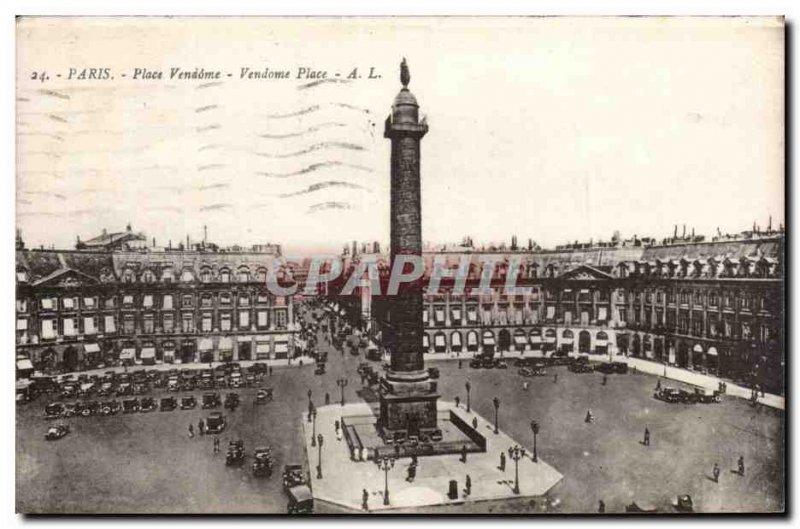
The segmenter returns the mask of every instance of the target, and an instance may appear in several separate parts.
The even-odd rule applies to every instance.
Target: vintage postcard
[[[785,384],[784,21],[782,17],[440,17],[436,18],[18,17],[16,24],[16,510],[21,513],[495,514],[782,513],[786,510]]]

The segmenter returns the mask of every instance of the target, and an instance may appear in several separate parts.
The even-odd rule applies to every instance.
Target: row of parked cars
[[[243,368],[237,363],[229,363],[214,369],[173,369],[169,370],[141,369],[123,373],[108,371],[101,375],[92,375],[82,374],[78,376],[66,375],[59,380],[53,379],[47,389],[47,394],[64,400],[85,397],[117,397],[146,395],[154,389],[166,389],[171,392],[192,391],[198,389],[233,389],[258,386],[269,367],[263,363],[256,363],[249,367]]]
[[[683,389],[668,387],[664,386],[655,391],[654,398],[670,403],[696,404],[697,403],[717,403],[721,402],[721,396],[719,391],[700,387],[696,387],[691,391]]]

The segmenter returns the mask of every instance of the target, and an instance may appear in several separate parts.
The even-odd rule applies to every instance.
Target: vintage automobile
[[[134,382],[132,389],[132,395],[142,395],[147,394],[150,390],[149,385],[145,382]]]
[[[68,382],[61,385],[61,391],[60,395],[62,399],[69,399],[77,397],[78,391],[78,387],[76,383],[72,382]]]
[[[287,514],[313,514],[314,510],[314,502],[311,490],[307,485],[303,484],[291,488],[286,492],[288,497],[287,510]]]
[[[710,390],[705,388],[697,387],[694,391],[694,400],[699,403],[717,403],[721,402],[720,392],[716,390]]]
[[[133,387],[131,383],[127,382],[121,382],[118,386],[115,393],[119,396],[127,396],[133,394]]]
[[[200,378],[199,387],[202,389],[214,389],[214,379],[210,373],[204,372]]]
[[[64,410],[62,413],[62,417],[67,418],[75,416],[77,413],[77,403],[64,403]]]
[[[230,375],[230,388],[239,388],[244,385],[244,381],[242,375],[238,370]]]
[[[79,385],[78,391],[78,397],[85,397],[93,395],[95,390],[95,384],[92,382],[84,382]]]
[[[628,365],[626,362],[622,362],[614,361],[616,362],[611,362],[611,365],[614,373],[621,374],[626,374],[628,371]]]
[[[369,348],[365,356],[366,359],[372,361],[380,361],[382,357],[380,350],[376,348]]]
[[[260,389],[256,394],[255,404],[264,404],[270,401],[272,401],[273,397],[273,392],[272,388],[268,388],[264,389]]]
[[[147,412],[155,411],[158,407],[154,398],[150,397],[146,397],[141,400],[140,407],[139,411],[144,413]]]
[[[435,429],[429,436],[431,441],[438,442],[442,441],[443,435],[441,430],[439,429]]]
[[[219,393],[205,393],[202,397],[202,409],[210,409],[215,408],[220,405],[220,397]]]
[[[272,475],[273,467],[273,460],[271,452],[271,448],[267,446],[268,447],[259,447],[254,450],[254,461],[252,467],[254,476],[259,477],[268,477]]]
[[[65,407],[62,403],[55,402],[51,402],[46,405],[44,409],[45,417],[47,419],[51,419],[58,418],[62,417],[64,413]]]
[[[178,404],[176,397],[164,397],[160,399],[160,411],[171,411],[175,410]]]
[[[140,407],[140,403],[138,399],[133,398],[131,399],[127,399],[123,400],[123,413],[135,413],[139,411]]]
[[[224,404],[225,409],[235,410],[239,406],[240,402],[240,398],[238,393],[233,392],[226,394]]]
[[[437,379],[440,377],[440,373],[439,368],[435,367],[430,367],[429,369],[428,367],[428,372],[429,378],[433,379]]]
[[[268,370],[268,367],[266,363],[259,362],[255,362],[251,367],[250,365],[250,371],[255,374],[266,374]]]
[[[499,369],[507,369],[508,367],[507,363],[503,360],[499,359],[495,359],[492,363],[494,368]]]
[[[197,403],[196,398],[193,396],[181,397],[180,406],[182,410],[193,409],[196,407]]]
[[[323,363],[318,363],[316,364],[314,374],[317,375],[321,375],[325,374],[326,370],[326,365],[323,361]]]
[[[288,492],[292,487],[306,484],[305,474],[302,465],[298,464],[285,464],[283,472],[283,487],[285,492]]]
[[[215,377],[214,382],[214,384],[216,388],[224,388],[228,387],[228,386],[225,375],[219,374]]]
[[[45,439],[49,441],[58,440],[64,437],[69,434],[70,430],[69,426],[65,424],[57,424],[49,427],[45,435]]]
[[[611,374],[615,373],[615,368],[611,362],[602,362],[595,367],[595,371],[597,371],[606,374]]]
[[[122,408],[121,404],[115,400],[109,400],[101,403],[100,414],[104,416],[113,415],[117,414]]]
[[[88,417],[94,415],[100,414],[100,404],[96,401],[85,401],[77,403],[76,408],[76,413],[83,417]]]
[[[680,402],[680,391],[675,388],[666,387],[662,387],[654,393],[654,398],[661,400],[665,402],[675,403]]]
[[[114,391],[114,384],[110,381],[104,381],[100,386],[97,392],[97,395],[103,397],[111,396]]]
[[[178,392],[181,388],[181,384],[178,376],[171,376],[167,382],[167,391],[172,392]]]
[[[595,371],[593,365],[587,362],[574,362],[569,365],[568,368],[569,371],[575,373],[591,373]]]
[[[231,466],[240,465],[244,462],[245,456],[244,442],[241,440],[236,440],[234,441],[230,441],[226,455],[226,465]]]
[[[218,434],[224,431],[226,427],[226,419],[224,415],[220,412],[212,412],[208,417],[206,421],[206,434]]]

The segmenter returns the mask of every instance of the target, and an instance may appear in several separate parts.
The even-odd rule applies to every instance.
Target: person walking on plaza
[[[657,383],[655,389],[655,391],[660,391],[661,389],[661,383],[659,378],[657,381]]]
[[[603,500],[599,500],[598,505],[598,513],[605,513],[605,504]]]
[[[505,452],[501,452],[500,455],[500,464],[499,469],[504,472],[505,471],[506,463],[506,459]]]
[[[594,421],[594,417],[591,411],[591,409],[588,409],[585,418],[585,423],[593,423]]]
[[[363,510],[368,511],[369,511],[368,501],[369,499],[369,494],[367,490],[363,488],[362,493],[362,506]]]
[[[407,468],[407,476],[406,481],[409,482],[413,482],[416,476],[416,465],[412,462]]]
[[[458,361],[458,369],[462,369],[462,361],[460,358]]]
[[[325,397],[325,405],[329,405],[330,403],[330,397],[329,393],[326,392]]]
[[[556,383],[558,382],[558,374],[557,371],[554,375],[554,377],[553,382]]]
[[[720,470],[718,465],[715,461],[712,471],[713,479],[717,484],[719,480]]]
[[[467,449],[466,445],[462,445],[461,456],[461,461],[462,463],[466,463],[467,459]]]
[[[220,450],[220,441],[218,437],[215,437],[213,443],[213,451],[215,454],[219,452]]]
[[[465,487],[465,495],[467,496],[471,495],[471,479],[470,475],[466,474]]]
[[[458,408],[460,404],[460,397],[456,396],[454,400],[455,400],[455,407]]]
[[[188,434],[189,438],[193,438],[194,436],[194,429],[192,424],[190,422],[188,429]]]
[[[269,376],[271,377],[273,373],[273,367],[271,366],[269,366],[268,369]]]
[[[644,435],[644,439],[643,443],[645,446],[649,446],[650,444],[650,432],[648,428],[646,427],[645,426]]]
[[[740,476],[744,476],[745,474],[745,467],[743,455],[738,458],[738,472]]]
[[[478,426],[478,422],[476,417],[473,417],[472,423],[473,429],[477,430]]]
[[[337,419],[334,424],[335,430],[335,432],[339,433],[338,432],[340,428],[340,421]]]
[[[607,385],[607,374],[604,374],[602,380],[602,384],[603,386]]]

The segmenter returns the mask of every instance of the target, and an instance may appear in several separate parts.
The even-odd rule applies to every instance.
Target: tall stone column
[[[391,364],[381,388],[381,426],[387,430],[414,430],[436,427],[436,383],[430,380],[423,361],[423,281],[401,284],[397,295],[389,296],[389,325],[392,337]],[[415,97],[408,89],[410,74],[404,58],[401,67],[401,80],[403,87],[395,98],[390,116],[386,119],[384,136],[391,140],[391,206],[390,231],[391,249],[390,256],[392,268],[399,256],[412,256],[422,261],[420,159],[420,141],[429,129],[424,120],[419,120],[419,107]]]

